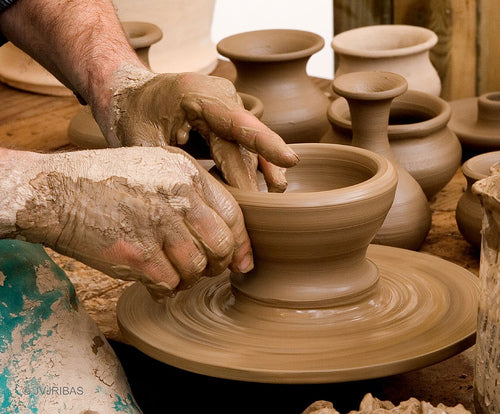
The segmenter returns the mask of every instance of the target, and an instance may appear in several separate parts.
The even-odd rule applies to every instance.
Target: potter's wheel
[[[351,381],[387,376],[420,368],[443,360],[466,349],[474,343],[478,297],[477,277],[463,268],[432,255],[386,246],[370,245],[367,256],[378,266],[381,277],[375,292],[356,303],[317,310],[280,309],[258,304],[248,299],[233,296],[227,274],[203,280],[189,290],[182,292],[162,306],[153,301],[144,287],[139,282],[127,289],[119,300],[117,310],[118,322],[126,340],[146,354],[165,363],[200,374],[237,380],[276,383],[318,383]]]

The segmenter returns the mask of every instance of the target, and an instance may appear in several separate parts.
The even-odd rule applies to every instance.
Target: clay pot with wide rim
[[[418,90],[438,96],[441,92],[441,81],[437,72],[430,60],[429,53],[430,49],[436,45],[438,38],[434,32],[426,28],[408,25],[393,25],[389,24],[360,27],[337,34],[333,39],[331,45],[338,59],[338,66],[335,72],[335,77],[352,72],[380,70],[397,73],[403,76],[408,82],[408,88],[412,90]]]
[[[314,33],[296,30],[276,29],[274,30],[261,30],[237,34],[221,40],[217,45],[219,53],[228,58],[235,66],[237,75],[234,83],[237,90],[258,97],[263,102],[265,112],[261,120],[284,139],[287,143],[304,142],[318,142],[330,129],[326,115],[329,99],[307,74],[306,65],[311,56],[323,48],[325,39]]]
[[[356,72],[345,74],[334,79],[332,85],[334,92],[347,100],[351,116],[352,128],[352,145],[368,149],[383,155],[393,163],[398,173],[398,184],[393,205],[382,227],[374,240],[375,243],[416,250],[421,247],[430,229],[431,223],[431,213],[427,198],[419,184],[397,160],[390,146],[387,132],[391,104],[394,98],[403,94],[407,89],[408,84],[403,76],[394,73],[378,71]]]
[[[481,247],[481,232],[483,216],[483,212],[479,197],[472,192],[473,185],[478,181],[490,176],[490,170],[496,163],[500,162],[500,151],[494,151],[474,156],[462,164],[462,171],[467,181],[467,185],[457,204],[455,215],[458,228],[463,237],[473,246],[478,249]]]
[[[477,97],[467,98],[451,101],[450,104],[452,111],[452,115],[448,126],[458,137],[462,145],[464,152],[464,158],[467,159],[482,153],[500,150],[500,92],[488,92]]]
[[[402,167],[406,169],[421,186],[429,200],[450,181],[460,166],[462,155],[461,144],[457,137],[447,126],[451,113],[450,105],[441,98],[424,92],[409,90],[402,95],[394,99],[391,105],[388,129],[388,136],[392,152]],[[350,144],[352,139],[352,128],[348,103],[344,98],[337,98],[328,109],[327,116],[332,125],[333,133],[328,142]]]
[[[397,185],[397,172],[387,158],[368,150],[344,145],[310,143],[291,145],[301,161],[287,172],[289,187],[285,193],[267,193],[264,181],[260,176],[261,191],[246,191],[225,185],[241,207],[254,253],[254,269],[245,275],[227,272],[212,278],[203,278],[193,286],[160,303],[155,303],[140,282],[132,286],[120,298],[117,309],[118,324],[127,341],[152,357],[174,366],[207,375],[246,381],[289,383],[340,382],[391,375],[435,363],[473,344],[478,294],[476,276],[456,265],[426,254],[397,248],[370,244],[391,207]],[[216,170],[212,168],[213,175],[223,182]]]
[[[109,147],[97,123],[94,119],[89,106],[86,105],[72,118],[68,127],[68,136],[71,144],[79,147],[96,149]],[[149,68],[149,51],[151,46],[159,41],[162,37],[162,33],[158,26],[150,23],[130,21],[131,22],[122,22],[122,26],[130,43],[143,63]]]

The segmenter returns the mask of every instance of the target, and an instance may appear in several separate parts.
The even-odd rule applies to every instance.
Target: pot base
[[[117,311],[118,322],[126,341],[153,358],[182,369],[206,375],[236,380],[271,383],[319,383],[355,381],[392,375],[424,367],[443,360],[464,350],[474,344],[478,298],[478,280],[473,274],[457,265],[427,254],[386,246],[370,245],[367,256],[378,266],[380,273],[379,285],[369,297],[364,296],[356,303],[318,309],[289,309],[266,306],[233,294],[227,272],[214,278],[205,278],[189,290],[179,293],[163,305],[154,302],[145,288],[138,282],[126,290],[118,302]]]

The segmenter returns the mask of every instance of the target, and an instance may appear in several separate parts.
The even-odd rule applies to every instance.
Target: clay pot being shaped
[[[263,30],[241,33],[223,39],[216,45],[219,53],[228,58],[235,66],[237,74],[235,84],[236,90],[258,97],[263,102],[265,112],[261,120],[284,139],[286,143],[307,142],[318,142],[330,129],[326,114],[329,103],[328,98],[306,73],[306,65],[311,56],[323,48],[325,39],[314,33],[296,30],[277,29],[275,30]]]
[[[467,182],[466,188],[459,200],[456,207],[455,216],[458,228],[464,239],[477,249],[481,247],[481,232],[483,216],[483,212],[479,197],[472,192],[472,186],[478,181],[490,176],[490,170],[496,163],[500,162],[500,151],[494,151],[475,156],[467,160],[462,166],[462,170]]]
[[[450,105],[441,98],[424,92],[410,90],[393,100],[390,110],[388,133],[391,150],[401,166],[409,172],[421,187],[429,200],[450,181],[460,166],[462,154],[461,144],[457,137],[447,126],[451,113]],[[344,98],[338,98],[329,106],[327,115],[333,129],[332,137],[327,142],[350,144],[352,139],[352,129],[348,104]]]
[[[489,92],[477,97],[461,99],[450,102],[452,113],[448,126],[458,137],[462,145],[464,152],[464,158],[467,159],[481,153],[500,150],[500,92]]]
[[[194,72],[208,74],[217,66],[217,53],[215,45],[211,38],[212,23],[215,4],[215,0],[145,0],[139,3],[134,0],[113,0],[119,19],[123,21],[137,20],[152,23],[159,27],[164,36],[150,51],[150,63],[153,71],[159,73],[169,73]]]
[[[386,376],[436,362],[472,344],[476,318],[477,300],[476,276],[456,265],[420,252],[370,244],[391,207],[397,184],[395,167],[384,157],[366,149],[334,144],[291,144],[301,161],[286,173],[289,184],[286,193],[267,193],[264,181],[260,176],[261,192],[249,191],[226,186],[241,207],[252,244],[255,267],[245,275],[227,272],[212,278],[203,278],[189,289],[178,293],[161,304],[153,301],[140,282],[129,288],[118,301],[117,314],[120,329],[127,341],[149,355],[171,365],[206,375],[254,382],[293,383],[337,382]]]
[[[79,147],[96,149],[97,148],[104,148],[108,146],[102,133],[98,125],[92,115],[90,107],[86,104],[71,120],[68,129],[68,136],[71,144]],[[162,33],[158,26],[150,23],[142,22],[122,22],[123,28],[131,45],[134,49],[141,60],[149,68],[149,51],[151,46],[159,41],[162,37]]]
[[[394,98],[403,94],[407,89],[407,82],[403,77],[395,73],[370,71],[350,73],[334,78],[332,85],[334,92],[347,100],[351,116],[352,128],[352,145],[368,149],[383,155],[394,164],[398,174],[398,184],[394,203],[383,225],[374,240],[375,243],[416,250],[420,248],[431,226],[431,213],[427,198],[419,184],[397,160],[390,146],[387,131],[391,103]]]
[[[441,81],[437,72],[430,60],[429,53],[430,49],[436,45],[438,38],[434,32],[426,28],[408,25],[389,25],[367,26],[353,29],[337,34],[333,39],[331,45],[338,59],[338,66],[335,72],[335,77],[346,73],[362,71],[387,71],[400,74],[407,80],[409,89],[422,91],[437,96],[441,94]]]

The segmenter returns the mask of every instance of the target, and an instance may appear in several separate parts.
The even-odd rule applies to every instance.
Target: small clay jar
[[[467,159],[481,153],[500,150],[500,92],[489,92],[477,97],[461,99],[450,102],[452,113],[448,126],[458,137],[462,145],[464,152],[464,158]]]
[[[257,97],[263,102],[265,112],[261,120],[284,139],[287,143],[306,142],[318,142],[330,129],[326,115],[329,99],[307,74],[306,65],[311,56],[323,48],[325,39],[314,33],[296,30],[277,29],[275,30],[262,30],[242,33],[227,37],[218,43],[217,48],[220,54],[230,59],[236,69],[237,75],[234,83],[237,90]]]
[[[455,216],[458,228],[464,239],[477,249],[481,247],[481,233],[483,213],[479,197],[472,192],[472,186],[478,181],[490,176],[490,170],[496,163],[500,162],[500,151],[494,151],[475,156],[467,160],[462,166],[462,170],[467,182],[466,188],[459,200],[456,207]]]
[[[408,89],[418,90],[438,96],[441,92],[441,83],[438,73],[430,61],[429,50],[436,45],[438,38],[434,32],[426,28],[408,25],[372,25],[353,29],[337,34],[333,39],[331,45],[338,59],[338,66],[335,72],[335,77],[352,72],[380,70],[397,73],[405,77],[408,82]]]
[[[89,106],[87,105],[80,110],[71,120],[68,129],[68,134],[71,144],[84,148],[104,148],[108,146],[106,141],[98,125],[93,117]],[[161,40],[162,33],[158,26],[150,23],[142,22],[122,22],[122,26],[130,43],[143,63],[149,68],[149,51],[151,46]]]
[[[429,200],[448,183],[461,165],[462,149],[457,137],[447,126],[451,113],[450,105],[441,98],[424,92],[410,90],[393,100],[390,110],[388,133],[391,149],[401,166],[406,169],[421,186]],[[332,137],[328,142],[350,144],[352,139],[352,129],[348,104],[344,98],[338,98],[329,106],[327,115],[333,129]]]
[[[391,209],[382,227],[375,238],[374,243],[415,250],[420,248],[430,228],[431,222],[431,213],[427,198],[419,184],[397,160],[390,146],[387,131],[391,103],[394,98],[403,94],[407,89],[408,85],[404,77],[394,73],[371,71],[349,73],[335,78],[332,85],[334,92],[347,100],[351,116],[352,128],[352,145],[368,149],[383,155],[395,165],[398,175],[398,183],[395,199]]]

